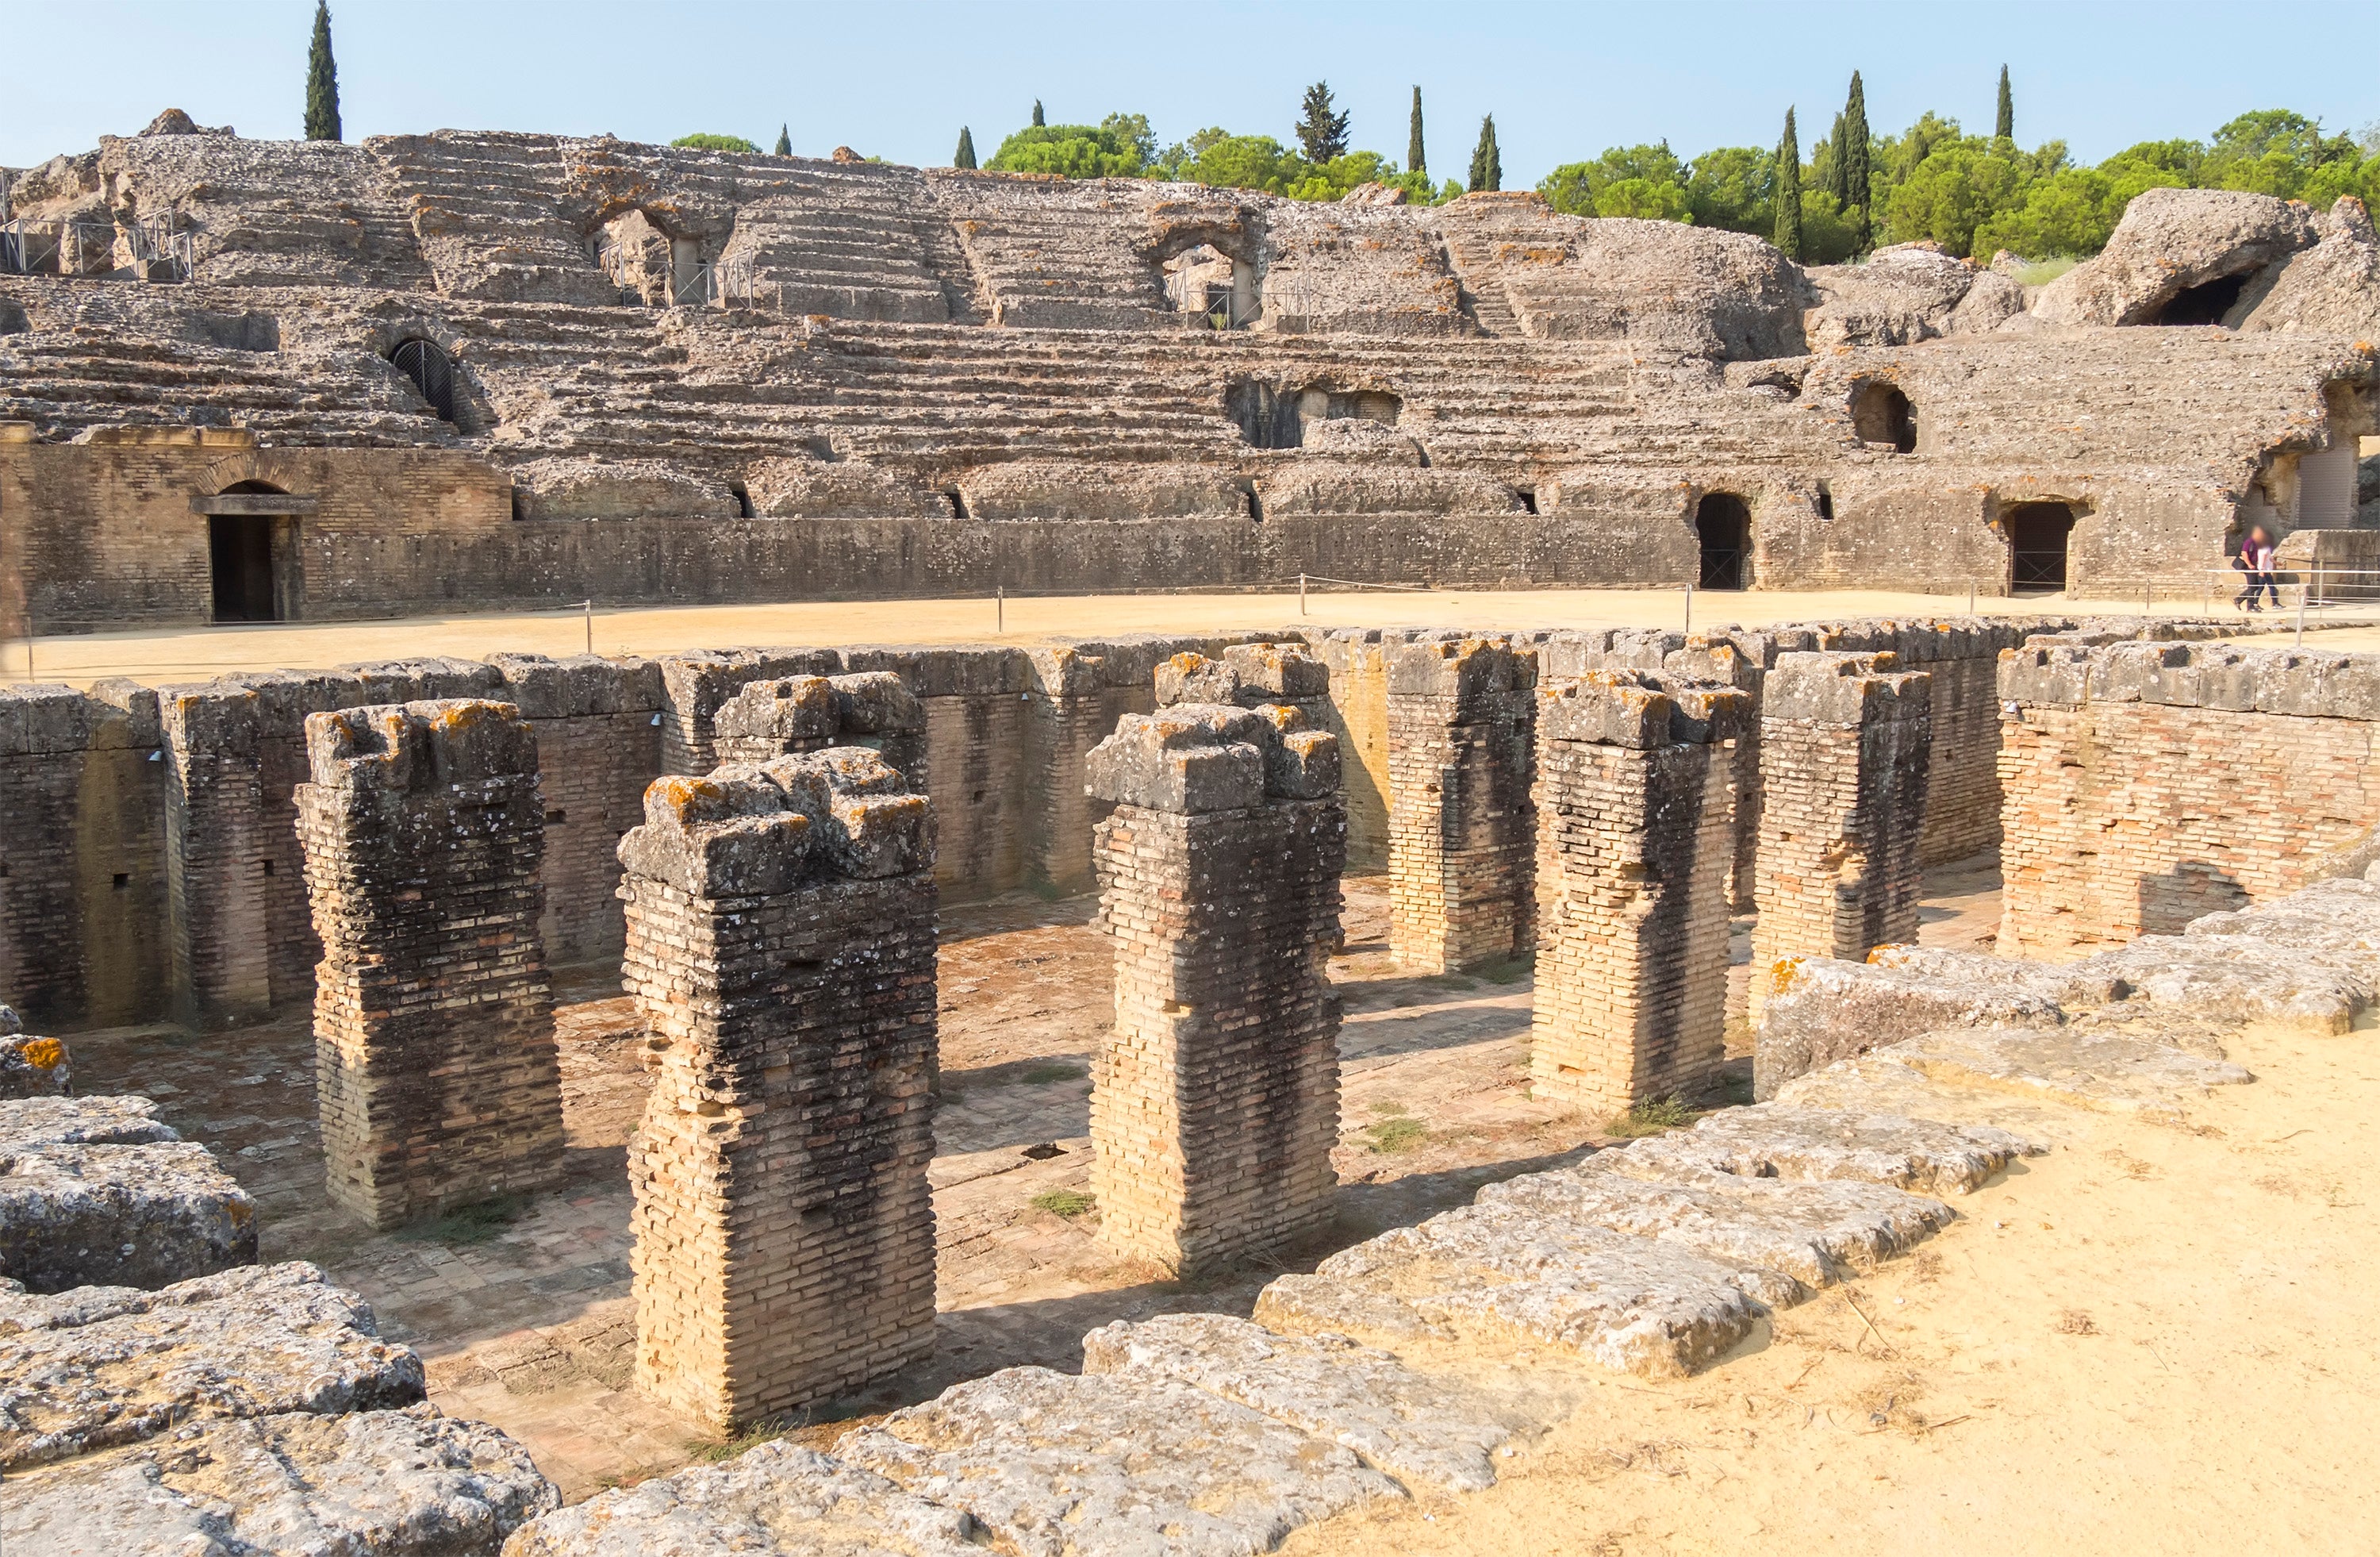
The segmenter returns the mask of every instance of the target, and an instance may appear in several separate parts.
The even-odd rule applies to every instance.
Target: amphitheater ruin
[[[1937,1239],[1990,1283],[2020,1196],[2167,1138],[2188,1150],[2380,1007],[2380,654],[2262,635],[2204,602],[2250,525],[2276,532],[2292,590],[2379,566],[2380,242],[2363,208],[2164,189],[2139,197],[2106,252],[2042,289],[1916,245],[1807,272],[1754,238],[1670,224],[1560,217],[1527,194],[1314,205],[1198,187],[961,173],[499,133],[257,143],[169,115],[92,152],[0,175],[0,627],[13,638],[609,605],[1240,589],[1296,578],[1495,589],[1692,586],[1697,614],[1815,587],[2064,599],[2010,609],[1679,627],[1293,626],[950,645],[688,646],[650,655],[501,653],[0,690],[0,1548],[30,1553],[1223,1553],[1356,1550],[1405,1517],[1456,1522],[1582,1441],[1664,1468],[1652,1416],[1730,1376],[1761,1431],[1816,1420],[1769,1367],[1819,1314],[1857,1314],[1835,1368],[1874,1368],[1860,1429],[1914,1444],[1968,1417],[1915,1414],[1918,1323],[1860,1305],[1873,1283],[1934,1280]]]

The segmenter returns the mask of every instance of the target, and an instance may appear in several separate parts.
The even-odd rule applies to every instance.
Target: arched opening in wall
[[[284,619],[282,598],[285,557],[295,545],[295,520],[268,513],[214,513],[207,516],[212,594],[212,619],[217,623],[271,622]],[[219,496],[284,495],[282,489],[259,481],[242,481],[225,489]]]
[[[1734,493],[1715,493],[1705,495],[1698,504],[1694,521],[1699,545],[1698,589],[1736,590],[1748,587],[1751,566],[1751,514],[1746,501]]]
[[[411,382],[439,418],[453,423],[455,420],[455,378],[452,360],[435,343],[415,337],[400,343],[390,355],[389,361]]]
[[[1871,380],[1855,386],[1849,404],[1856,437],[1865,444],[1889,445],[1896,453],[1913,453],[1917,444],[1915,410],[1908,397],[1897,385]]]
[[[2039,502],[2019,505],[2009,513],[2006,523],[2010,556],[2010,585],[2012,592],[2055,592],[2066,590],[2069,580],[2069,545],[2075,517],[2070,506],[2063,503]]]
[[[2160,326],[2217,325],[2240,298],[2252,273],[2241,273],[2185,288],[2162,307],[2148,323]]]

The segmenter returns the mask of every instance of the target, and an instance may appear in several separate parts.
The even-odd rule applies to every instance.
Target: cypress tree
[[[1774,174],[1776,185],[1775,207],[1776,220],[1774,239],[1777,249],[1790,259],[1800,260],[1803,244],[1800,153],[1793,108],[1789,108],[1776,156]]]
[[[1995,135],[1998,139],[2013,140],[2013,116],[2011,89],[2008,67],[2005,63],[2001,68],[1998,81]]]
[[[1863,252],[1870,247],[1872,233],[1870,217],[1871,191],[1871,158],[1870,133],[1864,109],[1864,87],[1860,74],[1855,70],[1851,82],[1849,99],[1844,114],[1844,145],[1838,154],[1844,163],[1845,199],[1849,208],[1858,213],[1852,222],[1855,245]]]
[[[318,0],[310,54],[306,95],[305,135],[308,140],[338,141],[343,136],[327,0]]]
[[[964,170],[976,170],[978,165],[970,128],[963,126],[954,155],[953,167]]]
[[[1500,159],[1491,114],[1485,116],[1471,162],[1467,188],[1470,192],[1500,190]]]
[[[1829,139],[1825,144],[1826,155],[1823,176],[1819,180],[1821,188],[1834,198],[1839,213],[1845,211],[1850,203],[1847,179],[1848,163],[1845,153],[1846,116],[1840,112],[1835,117]]]
[[[790,157],[793,153],[789,134],[789,125],[781,124],[781,131],[774,147],[774,154],[783,157]]]
[[[1034,103],[1032,114],[1032,125],[1037,128],[1044,127],[1045,123],[1044,110],[1041,101],[1037,99]]]
[[[1419,88],[1416,84],[1413,89],[1409,125],[1409,140],[1407,156],[1407,169],[1409,173],[1427,174],[1424,140],[1424,127],[1422,100]]]

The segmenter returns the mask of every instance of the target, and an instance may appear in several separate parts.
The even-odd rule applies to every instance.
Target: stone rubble
[[[16,1010],[0,1004],[0,1100],[42,1096],[65,1096],[71,1092],[71,1071],[67,1045],[56,1038],[25,1033]]]
[[[146,1292],[119,1287],[84,1287],[48,1296],[0,1292],[0,1470],[11,1470],[150,1439],[194,1422],[297,1412],[336,1413],[407,1406],[423,1398],[422,1362],[411,1349],[378,1340],[370,1308],[355,1295],[333,1286],[312,1264],[293,1262],[234,1271]]]
[[[194,1424],[141,1443],[12,1480],[0,1493],[0,1546],[13,1557],[493,1557],[512,1532],[559,1505],[559,1494],[518,1443],[483,1424],[448,1419],[424,1405],[331,1416],[287,1414]]]
[[[1864,1181],[1930,1196],[1970,1193],[2019,1157],[2041,1154],[2048,1149],[2003,1130],[1883,1113],[1803,1107],[1784,1101],[1712,1113],[1687,1130],[1649,1137],[1609,1158],[1612,1172],[1659,1177],[1695,1169],[1762,1178],[1800,1181]]]

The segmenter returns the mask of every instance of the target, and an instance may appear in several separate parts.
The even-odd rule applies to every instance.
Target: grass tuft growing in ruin
[[[1614,1116],[1605,1124],[1603,1134],[1619,1138],[1636,1138],[1656,1135],[1690,1125],[1697,1116],[1697,1113],[1674,1097],[1658,1097],[1634,1105],[1626,1113]]]
[[[692,1447],[691,1456],[696,1462],[719,1463],[733,1460],[752,1449],[783,1437],[798,1424],[786,1415],[761,1419],[735,1438],[720,1441],[700,1443]]]
[[[1092,1210],[1097,1204],[1096,1196],[1086,1192],[1063,1188],[1046,1191],[1034,1197],[1029,1203],[1034,1208],[1068,1220],[1075,1219]]]
[[[2071,270],[2082,262],[2076,257],[2065,256],[2021,264],[2016,269],[2013,278],[2019,285],[2030,286],[2045,285]]]
[[[1020,1083],[1030,1085],[1040,1085],[1064,1081],[1079,1081],[1087,1077],[1087,1070],[1081,1065],[1061,1063],[1045,1063],[1027,1066],[1019,1077]]]
[[[1384,1118],[1367,1127],[1365,1133],[1369,1150],[1376,1153],[1390,1154],[1417,1150],[1429,1139],[1430,1132],[1420,1120],[1400,1114]]]
[[[1519,982],[1530,976],[1533,967],[1533,959],[1526,956],[1520,956],[1481,965],[1472,970],[1477,978],[1492,984],[1506,985]]]
[[[410,1241],[471,1246],[488,1242],[520,1217],[527,1204],[519,1196],[503,1196],[478,1202],[451,1208],[434,1216],[423,1219],[400,1230],[396,1236]]]

